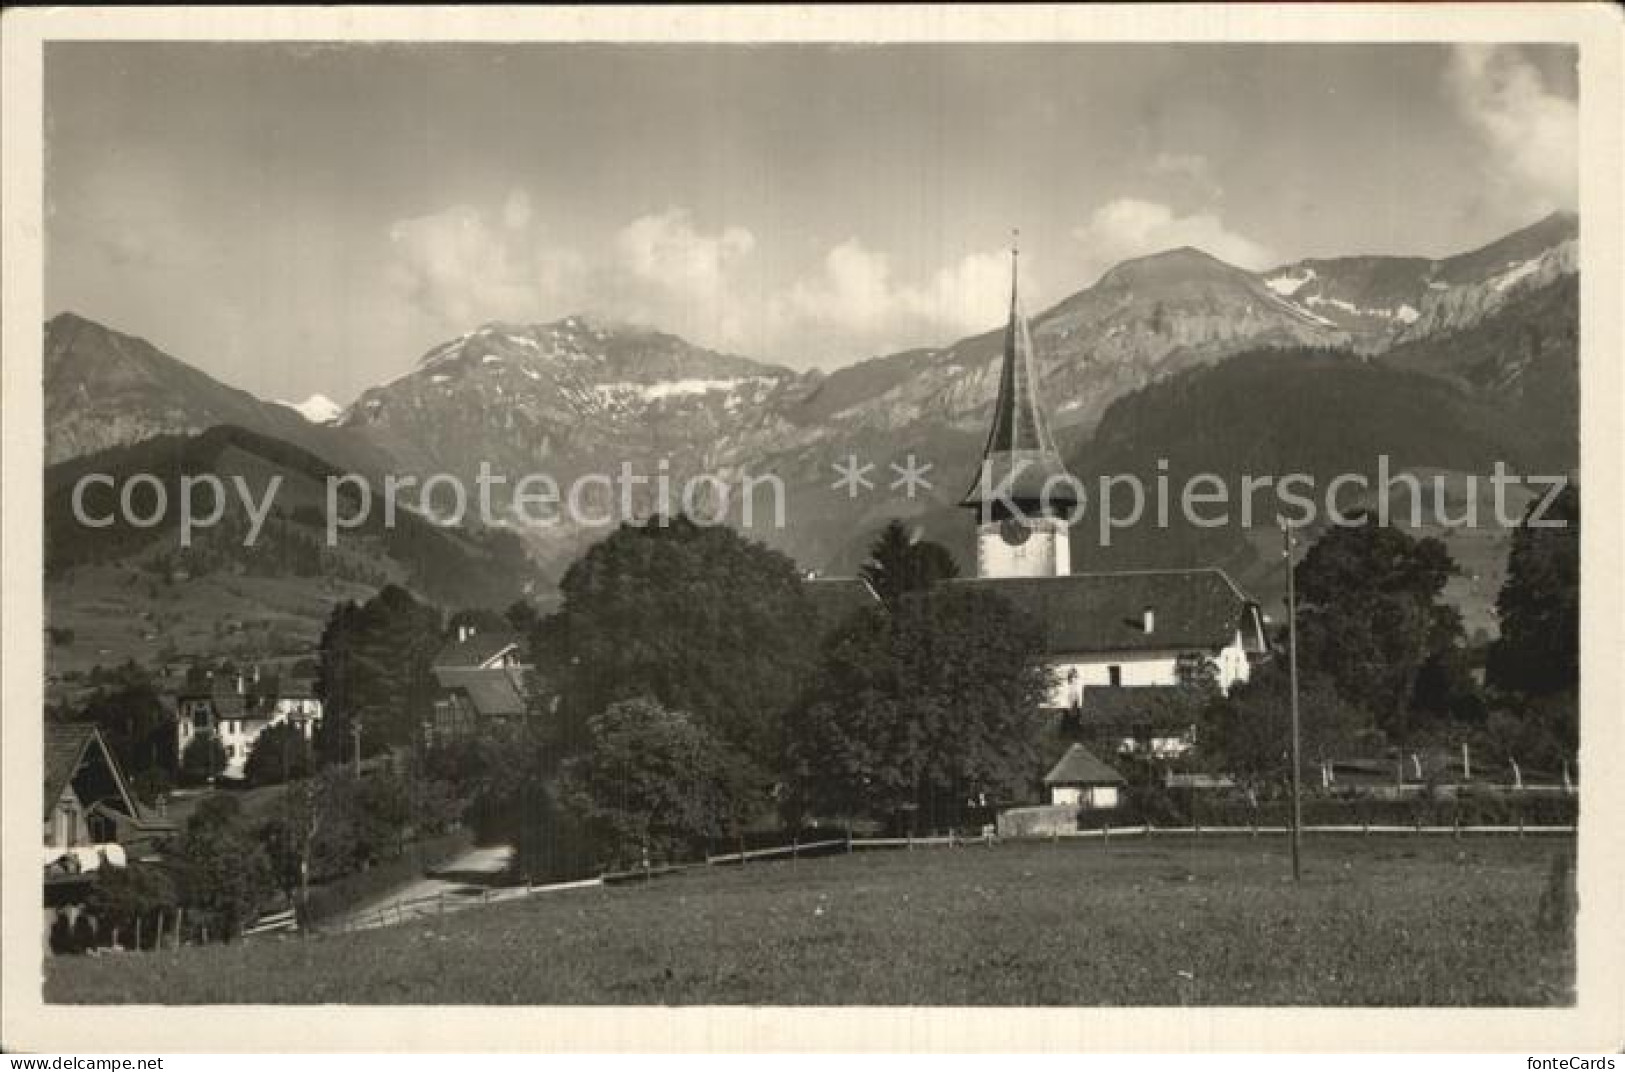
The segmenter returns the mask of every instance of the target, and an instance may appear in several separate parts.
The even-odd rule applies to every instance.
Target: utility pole
[[[1290,838],[1292,873],[1295,882],[1301,881],[1301,735],[1299,701],[1294,562],[1293,551],[1295,544],[1291,528],[1283,516],[1278,519],[1283,538],[1283,556],[1286,562],[1291,726],[1291,813]]]

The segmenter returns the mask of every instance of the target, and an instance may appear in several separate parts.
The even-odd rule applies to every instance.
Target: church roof
[[[1009,500],[1034,504],[1041,500],[1047,479],[1067,472],[1038,403],[1032,339],[1020,301],[1013,259],[1011,301],[1005,336],[1000,384],[988,438],[973,482],[960,505],[975,507],[998,497],[1007,487]],[[1069,505],[1076,499],[1066,482],[1049,483],[1050,502]]]
[[[1047,631],[1051,653],[1175,650],[1216,650],[1230,643],[1239,629],[1249,650],[1257,650],[1263,643],[1255,605],[1221,568],[1071,574],[1067,576],[959,579],[947,583],[976,586],[997,593],[1041,623]],[[1152,609],[1152,631],[1145,631],[1146,609]]]
[[[1100,785],[1123,784],[1126,780],[1120,773],[1097,758],[1081,744],[1073,743],[1044,778],[1045,785]]]

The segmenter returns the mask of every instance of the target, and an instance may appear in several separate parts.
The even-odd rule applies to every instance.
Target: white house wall
[[[1056,672],[1056,681],[1050,697],[1050,707],[1069,707],[1082,702],[1083,691],[1092,687],[1108,687],[1112,686],[1111,667],[1119,667],[1119,685],[1126,687],[1172,686],[1178,684],[1177,664],[1185,649],[1168,651],[1099,653],[1069,653],[1055,656],[1051,664]],[[1237,683],[1246,681],[1251,670],[1239,631],[1231,643],[1217,653],[1207,656],[1216,670],[1218,687],[1226,694]]]

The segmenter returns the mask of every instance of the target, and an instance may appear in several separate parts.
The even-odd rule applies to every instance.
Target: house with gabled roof
[[[94,723],[46,721],[44,730],[43,797],[43,864],[48,908],[80,901],[89,885],[105,867],[125,867],[130,860],[152,854],[175,830],[174,822],[143,807],[128,783],[114,755]]]
[[[312,679],[291,673],[264,672],[257,666],[245,674],[210,674],[201,682],[183,686],[176,694],[176,749],[179,758],[196,737],[211,735],[218,739],[227,758],[222,776],[233,779],[243,778],[249,753],[260,735],[273,725],[291,723],[307,741],[312,741],[325,711]]]
[[[1119,791],[1126,782],[1124,776],[1091,753],[1080,743],[1073,743],[1044,777],[1044,784],[1050,795],[1052,805],[1075,805],[1081,808],[1100,809],[1116,808],[1119,803]]]
[[[480,632],[470,625],[462,625],[455,639],[447,643],[434,658],[431,669],[439,689],[434,705],[433,720],[429,728],[432,738],[444,740],[466,735],[487,724],[518,721],[528,716],[531,667],[524,663],[519,637],[507,631]]]

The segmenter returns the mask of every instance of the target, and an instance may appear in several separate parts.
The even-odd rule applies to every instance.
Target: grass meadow
[[[880,852],[699,870],[636,884],[555,893],[367,932],[292,937],[163,953],[49,958],[45,974],[45,999],[52,1002],[281,1003],[1065,1005],[1561,1005],[1573,1002],[1574,945],[1550,911],[1553,859],[1574,850],[1571,838],[1325,837],[1307,838],[1303,882],[1293,885],[1284,838],[1233,836],[1111,842],[1033,842]]]

